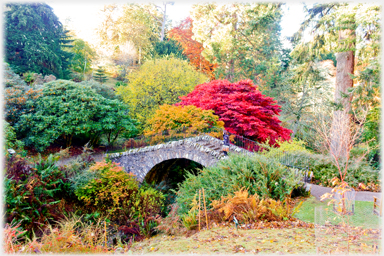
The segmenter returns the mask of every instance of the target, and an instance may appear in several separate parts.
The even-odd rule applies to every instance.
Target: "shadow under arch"
[[[184,158],[174,158],[172,159],[165,160],[155,165],[145,176],[143,181],[149,184],[160,184],[161,182],[166,183],[170,188],[175,189],[177,188],[177,184],[185,180],[185,175],[190,172],[197,175],[199,171],[205,167],[202,164],[190,159]]]
[[[165,160],[155,165],[147,174],[144,178],[142,184],[151,186],[160,191],[166,195],[164,203],[163,213],[166,215],[170,210],[169,206],[175,203],[176,197],[175,191],[179,190],[178,189],[178,185],[185,181],[187,173],[191,173],[195,175],[199,174],[200,170],[204,168],[204,166],[192,160],[184,158],[175,158],[171,159]]]

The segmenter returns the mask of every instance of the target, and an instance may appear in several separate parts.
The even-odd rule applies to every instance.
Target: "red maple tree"
[[[173,39],[180,43],[183,48],[183,54],[187,56],[190,62],[196,69],[201,71],[210,76],[211,80],[215,79],[214,71],[217,65],[218,64],[212,64],[201,55],[201,53],[204,49],[203,45],[197,41],[192,39],[193,34],[192,29],[193,28],[192,19],[188,17],[177,27],[174,28],[168,32],[168,36]]]
[[[221,121],[224,121],[226,130],[232,133],[246,137],[259,142],[265,142],[269,139],[269,145],[276,145],[276,140],[289,140],[292,131],[280,125],[281,121],[278,118],[281,108],[273,99],[262,94],[252,82],[251,80],[243,80],[236,83],[231,83],[226,80],[215,80],[208,83],[197,85],[193,91],[187,95],[180,97],[182,101],[176,105],[192,105],[206,110],[210,109],[214,110],[214,113],[219,116]]]

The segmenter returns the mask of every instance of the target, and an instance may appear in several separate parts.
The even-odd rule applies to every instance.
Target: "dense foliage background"
[[[381,157],[379,123],[381,112],[380,80],[381,66],[381,7],[375,4],[351,3],[312,4],[305,7],[306,18],[297,32],[289,38],[293,48],[284,48],[280,35],[284,3],[201,3],[193,6],[189,17],[173,27],[165,10],[170,1],[162,4],[109,4],[101,8],[95,41],[87,41],[76,34],[69,22],[61,23],[50,6],[43,3],[6,3],[4,9],[4,115],[3,119],[5,171],[3,176],[7,252],[59,252],[115,252],[160,232],[172,235],[197,230],[198,216],[202,211],[197,204],[203,190],[209,221],[218,223],[231,221],[235,215],[242,224],[294,221],[292,201],[295,196],[308,194],[299,183],[305,170],[312,173],[310,183],[331,187],[347,182],[354,190],[381,191],[380,164]],[[215,166],[207,167],[186,159],[171,159],[154,166],[141,183],[131,174],[103,154],[123,151],[132,146],[143,146],[174,138],[193,136],[206,132],[221,139],[224,130],[231,132],[230,143],[249,141],[262,150],[253,156],[231,153]],[[204,219],[200,224],[207,228],[209,223]]]

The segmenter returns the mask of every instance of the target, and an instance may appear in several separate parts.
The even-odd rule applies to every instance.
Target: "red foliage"
[[[201,71],[210,76],[211,80],[216,79],[213,73],[215,68],[216,68],[217,64],[212,64],[201,55],[201,53],[204,49],[202,44],[192,39],[193,34],[192,29],[193,25],[192,20],[189,16],[177,27],[174,28],[168,32],[168,36],[173,39],[180,43],[184,49],[183,54],[187,56],[191,63],[196,69]]]
[[[271,97],[267,97],[260,92],[251,80],[243,80],[236,83],[231,83],[226,80],[215,80],[208,83],[197,85],[193,91],[187,95],[179,98],[183,101],[176,105],[192,105],[204,109],[212,109],[216,115],[220,116],[220,120],[224,121],[226,130],[232,133],[246,137],[259,142],[264,142],[269,139],[269,145],[275,145],[276,140],[289,140],[292,131],[279,125],[281,122],[278,118],[281,108]]]

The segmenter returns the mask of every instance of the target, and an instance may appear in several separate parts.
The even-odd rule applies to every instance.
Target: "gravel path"
[[[325,187],[313,184],[306,183],[306,187],[311,190],[311,194],[317,198],[319,201],[321,196],[322,195],[326,193],[330,193],[332,189],[332,188]],[[358,191],[357,192],[356,190],[355,200],[358,201],[372,201],[373,203],[373,196],[377,197],[377,198],[381,199],[381,193],[379,192]]]

